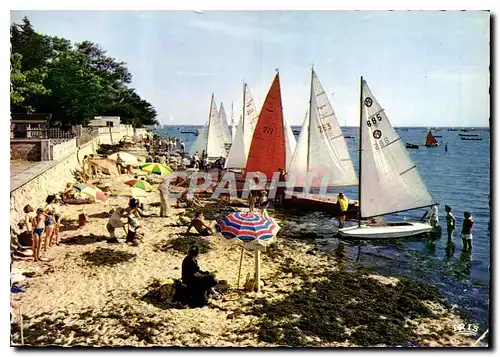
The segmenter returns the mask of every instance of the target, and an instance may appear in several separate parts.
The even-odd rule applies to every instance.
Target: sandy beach
[[[152,216],[144,218],[145,239],[138,247],[107,243],[106,225],[110,209],[128,204],[125,196],[111,197],[104,203],[63,206],[65,220],[61,229],[62,245],[49,249],[47,256],[51,261],[35,263],[28,260],[13,261],[13,271],[34,271],[35,275],[22,281],[27,292],[12,295],[12,302],[22,306],[24,344],[35,346],[47,345],[122,346],[386,346],[470,346],[473,341],[469,338],[455,334],[453,328],[462,321],[450,311],[435,288],[412,281],[360,272],[345,272],[345,257],[320,250],[313,240],[293,236],[286,213],[272,213],[281,227],[277,243],[262,254],[261,275],[266,285],[258,295],[241,289],[247,274],[253,275],[254,261],[253,252],[245,251],[239,291],[236,287],[240,248],[217,236],[204,238],[185,234],[186,226],[180,226],[177,215],[183,209],[174,209],[170,218],[159,218],[159,196],[156,186],[144,200],[146,213]],[[231,288],[218,300],[212,300],[209,306],[194,309],[184,308],[165,300],[145,296],[155,281],[166,284],[180,278],[180,266],[188,247],[194,243],[202,248],[199,260],[201,267],[215,273],[218,279],[227,280]],[[232,207],[216,201],[203,201],[205,217],[212,224],[225,213],[245,207]],[[110,182],[115,193],[131,191],[123,182],[131,177],[122,175],[103,179],[99,184]],[[20,321],[17,309],[12,309],[12,344],[20,345]],[[79,228],[76,219],[84,211],[91,220],[86,226]],[[118,237],[124,237],[124,231],[118,231]]]

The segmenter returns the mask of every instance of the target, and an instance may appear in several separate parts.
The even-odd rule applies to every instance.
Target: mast
[[[311,132],[311,122],[312,104],[313,84],[314,66],[313,64],[311,71],[311,80],[310,99],[308,127],[308,134],[307,153],[307,157],[306,172],[308,172],[310,168],[309,166],[310,158],[310,152]]]
[[[245,124],[245,115],[246,107],[245,103],[246,99],[246,84],[244,81],[243,92],[243,112],[241,126],[242,124],[243,136],[243,141],[244,143],[244,138],[245,130],[244,132]]]
[[[359,211],[358,216],[358,227],[362,226],[361,225],[361,183],[362,167],[361,163],[362,157],[362,124],[363,98],[363,78],[361,75],[360,86],[360,115],[359,138],[359,157],[358,162],[359,168],[359,172],[358,195],[358,207]]]
[[[208,122],[207,135],[207,141],[205,149],[205,154],[208,159],[208,141],[210,129],[211,119],[211,115],[213,106],[214,98],[214,93],[212,93],[210,105],[209,118]]]

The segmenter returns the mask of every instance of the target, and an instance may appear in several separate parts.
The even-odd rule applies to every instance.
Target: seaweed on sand
[[[137,310],[128,305],[117,305],[113,304],[107,306],[102,310],[96,310],[92,308],[86,309],[77,313],[69,313],[65,311],[59,311],[55,313],[46,313],[28,318],[25,317],[25,322],[23,330],[25,345],[39,346],[44,345],[84,345],[88,346],[97,345],[109,345],[108,338],[121,339],[114,342],[122,346],[131,345],[137,341],[143,341],[147,344],[155,344],[155,337],[161,332],[169,334],[170,327],[167,322],[158,320],[155,314],[146,314],[142,311]],[[16,344],[20,343],[20,329],[18,323],[11,323],[11,341]]]
[[[168,252],[173,249],[186,255],[190,247],[194,245],[198,247],[200,255],[206,253],[213,248],[211,242],[204,238],[196,236],[191,236],[187,235],[168,240],[163,240],[153,246],[156,251]]]
[[[99,248],[91,252],[86,252],[82,254],[82,257],[89,263],[96,266],[112,266],[129,261],[135,258],[136,254],[108,248]]]
[[[261,319],[258,324],[258,338],[262,341],[291,346],[311,346],[337,342],[341,343],[347,340],[354,344],[362,346],[372,346],[380,344],[391,345],[406,345],[420,343],[423,337],[416,334],[411,325],[407,324],[407,319],[433,317],[434,313],[423,301],[436,302],[446,306],[437,288],[403,278],[395,285],[382,283],[359,272],[350,273],[335,271],[326,271],[314,272],[288,259],[281,270],[302,279],[304,283],[301,289],[293,292],[281,300],[270,302],[263,298],[256,300],[250,312]]]

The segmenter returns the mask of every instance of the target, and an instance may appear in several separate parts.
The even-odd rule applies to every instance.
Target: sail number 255
[[[375,125],[377,122],[377,120],[380,121],[382,120],[380,113],[377,113],[377,114],[373,116],[367,120],[367,126],[370,127],[373,125]]]

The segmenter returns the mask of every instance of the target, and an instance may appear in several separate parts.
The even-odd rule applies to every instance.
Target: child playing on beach
[[[56,195],[49,195],[46,199],[46,205],[44,209],[44,212],[46,216],[45,225],[45,233],[43,241],[44,248],[43,248],[46,253],[48,247],[53,245],[52,237],[53,237],[55,219],[54,216],[54,208],[52,204]]]
[[[118,240],[115,234],[115,229],[118,228],[122,227],[125,233],[125,234],[129,234],[125,228],[125,224],[121,220],[124,216],[126,212],[123,208],[117,208],[117,209],[113,211],[107,223],[106,228],[111,237],[112,238],[107,241],[110,243],[118,243]]]
[[[456,227],[456,220],[454,216],[451,212],[451,208],[449,205],[445,205],[446,218],[447,230],[448,237],[448,241],[451,241],[453,233]]]
[[[42,260],[40,257],[40,251],[42,239],[44,235],[45,226],[45,222],[46,216],[43,208],[38,208],[37,211],[36,216],[33,221],[33,253],[34,261]]]
[[[137,244],[137,231],[142,227],[136,215],[132,213],[129,213],[128,218],[128,231],[126,239],[126,243],[130,243]]]
[[[188,234],[193,226],[201,236],[209,236],[213,234],[212,229],[204,222],[203,217],[204,219],[202,212],[196,212],[195,217],[191,222],[188,227],[186,234]]]
[[[266,190],[262,190],[259,197],[259,207],[261,211],[262,214],[267,215],[267,209],[268,209],[270,204],[270,200],[268,199],[267,192]]]
[[[462,226],[461,236],[463,244],[463,250],[466,251],[471,251],[472,249],[472,238],[473,240],[472,233],[473,219],[470,212],[466,211],[465,210],[464,214],[464,218]]]

